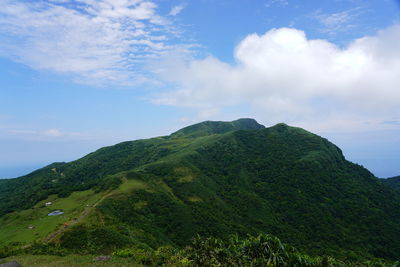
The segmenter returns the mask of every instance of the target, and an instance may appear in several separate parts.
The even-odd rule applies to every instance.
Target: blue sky
[[[400,15],[399,2],[390,0],[367,0],[302,1],[280,0],[191,0],[160,0],[156,1],[130,0],[5,0],[0,11],[0,177],[16,177],[55,161],[72,161],[100,147],[122,141],[168,134],[184,126],[204,120],[231,120],[242,117],[252,117],[268,127],[280,122],[302,127],[325,137],[342,148],[347,158],[366,167],[379,177],[400,176],[400,48]]]

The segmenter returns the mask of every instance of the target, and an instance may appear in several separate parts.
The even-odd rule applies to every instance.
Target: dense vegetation
[[[55,163],[24,177],[0,183],[0,214],[31,207],[36,202],[54,194],[64,197],[72,192],[91,188],[101,191],[119,188],[117,192],[104,199],[86,221],[66,232],[56,243],[63,249],[68,251],[92,253],[106,253],[132,246],[155,250],[161,246],[186,247],[196,235],[226,240],[234,233],[243,238],[250,234],[269,233],[280,237],[284,242],[297,247],[302,254],[335,256],[342,261],[357,261],[376,258],[398,260],[400,256],[400,196],[364,168],[345,160],[340,149],[325,139],[301,129],[281,124],[266,129],[253,120],[243,119],[233,122],[207,122],[185,128],[169,136],[123,143],[101,149],[71,163]],[[122,190],[127,180],[138,185],[135,189]]]
[[[400,267],[400,262],[383,261],[378,259],[360,262],[348,261],[342,261],[329,256],[311,256],[301,253],[295,248],[289,245],[283,243],[276,237],[271,235],[261,234],[257,236],[248,236],[241,240],[237,235],[233,235],[226,239],[221,239],[212,237],[206,238],[198,236],[192,239],[191,243],[183,248],[178,248],[170,246],[163,246],[156,249],[145,249],[135,246],[131,246],[120,249],[116,249],[109,255],[112,255],[112,261],[108,263],[104,263],[95,266],[173,266],[177,267],[218,266],[250,266],[254,267],[275,266],[323,267],[354,267],[358,266],[375,267]],[[60,266],[85,266],[94,264],[92,259],[77,264],[76,260],[72,261],[67,255],[72,252],[58,247],[35,244],[34,246],[13,252],[15,256],[12,258],[23,262],[28,266],[38,266],[42,267],[49,262],[53,261],[55,256],[67,256]],[[47,258],[41,260],[39,265],[34,264],[37,258],[43,258],[43,255],[48,255]],[[31,256],[26,259],[26,253],[33,255],[41,255],[38,257]],[[71,254],[75,258],[79,258],[78,254]],[[72,251],[76,253],[80,252]]]
[[[398,177],[386,178],[388,179],[382,179],[383,183],[394,189],[398,191],[400,191],[400,176],[396,176]]]

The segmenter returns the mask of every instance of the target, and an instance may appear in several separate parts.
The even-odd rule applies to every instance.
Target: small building
[[[52,205],[52,202],[46,202],[45,205],[47,207]]]
[[[47,215],[50,216],[56,216],[64,214],[64,212],[60,210],[56,210],[51,212]]]

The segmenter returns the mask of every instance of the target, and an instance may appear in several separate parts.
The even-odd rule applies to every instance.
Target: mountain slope
[[[118,223],[130,225],[141,221],[140,225],[146,225],[143,231],[154,234],[154,240],[165,240],[184,245],[196,233],[224,236],[232,232],[247,233],[268,232],[280,236],[283,240],[312,252],[324,250],[328,254],[353,250],[362,255],[365,249],[374,256],[394,258],[398,256],[399,246],[393,237],[399,237],[399,225],[397,221],[400,217],[398,197],[381,185],[375,177],[365,169],[357,165],[345,161],[339,149],[325,140],[302,130],[281,125],[269,129],[246,132],[235,132],[224,135],[211,143],[174,160],[150,164],[137,173],[144,180],[152,179],[167,186],[168,190],[141,191],[136,192],[125,199],[108,199],[101,207],[102,212],[110,218],[110,225]],[[126,209],[143,201],[147,204],[139,209]],[[393,247],[389,248],[383,244],[390,241]]]
[[[0,184],[0,216],[6,213],[19,209],[29,208],[39,201],[45,199],[52,194],[58,194],[61,196],[67,196],[74,191],[81,190],[86,190],[97,186],[105,188],[110,181],[103,181],[109,175],[140,166],[157,160],[181,149],[190,142],[178,140],[179,136],[200,136],[221,133],[236,130],[250,130],[265,127],[250,119],[240,119],[232,122],[205,122],[185,128],[167,137],[154,138],[145,140],[139,140],[120,143],[116,145],[102,148],[76,161],[68,163],[54,163],[46,167],[33,172],[25,176],[15,179],[2,180]]]
[[[397,260],[400,254],[400,196],[384,185],[366,169],[345,160],[340,149],[325,139],[301,129],[279,124],[268,129],[246,120],[238,124],[239,129],[231,128],[232,123],[208,122],[192,127],[188,127],[169,136],[123,143],[101,149],[75,162],[54,164],[15,181],[22,186],[26,183],[43,191],[44,200],[50,192],[63,196],[75,190],[93,188],[98,191],[115,189],[113,194],[103,200],[86,220],[60,237],[59,242],[66,249],[92,252],[94,243],[99,250],[130,244],[154,247],[167,244],[182,246],[186,244],[197,234],[224,238],[233,233],[245,234],[271,233],[277,235],[284,241],[312,254],[328,254],[343,257],[379,257]],[[11,198],[8,189],[14,187],[9,180],[7,189],[1,188],[0,199],[8,202]],[[13,206],[2,202],[3,211],[26,207],[15,201]],[[35,194],[35,190],[25,187],[25,196],[18,190],[15,196],[26,197]],[[126,186],[133,183],[134,187]]]
[[[400,191],[400,176],[395,176],[397,177],[388,178],[380,180],[385,184],[394,189],[398,191]]]

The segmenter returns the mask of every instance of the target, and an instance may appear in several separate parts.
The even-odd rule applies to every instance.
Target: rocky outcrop
[[[0,267],[18,267],[22,266],[17,262],[15,261],[11,261],[11,262],[0,264]]]

